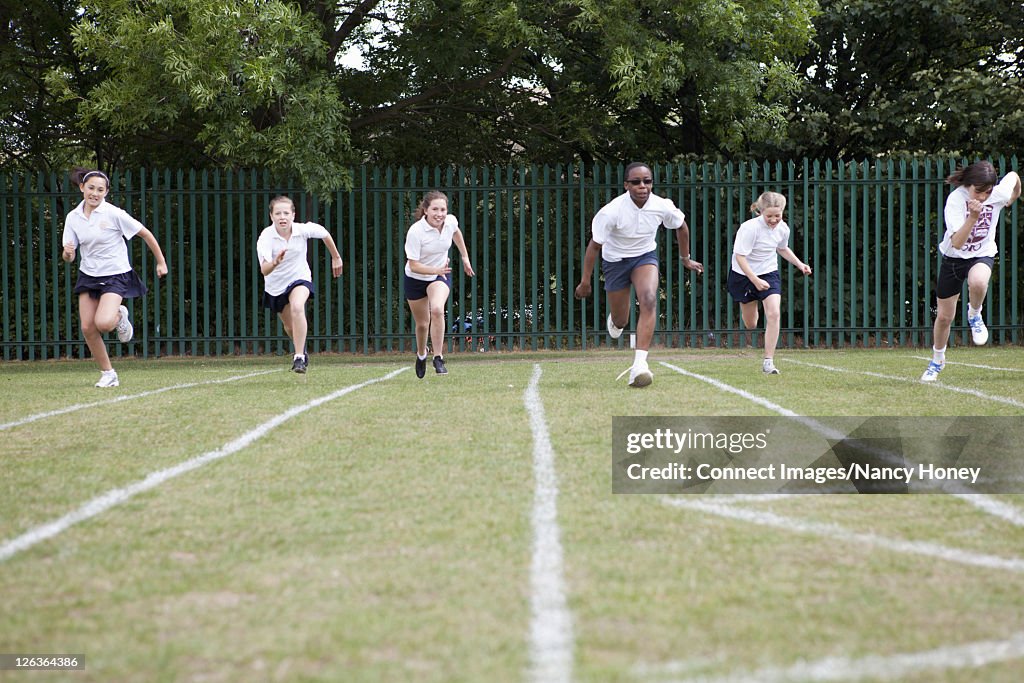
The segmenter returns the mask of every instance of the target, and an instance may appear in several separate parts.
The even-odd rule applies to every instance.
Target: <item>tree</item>
[[[78,99],[78,111],[86,123],[108,125],[113,133],[137,144],[137,164],[176,160],[175,166],[210,163],[265,167],[281,175],[298,174],[312,192],[337,187],[346,176],[349,156],[346,111],[323,63],[327,52],[317,20],[292,4],[270,0],[166,0],[148,3],[107,0],[93,3],[74,29],[75,46],[106,71],[106,78],[79,100],[62,73],[66,96]]]
[[[882,3],[876,0],[822,0],[822,12],[815,21],[816,36],[813,48],[798,64],[805,77],[791,116],[790,137],[772,153],[784,156],[857,157],[891,153],[1012,154],[1024,150],[1024,116],[1019,103],[1024,100],[1024,25],[1019,0],[906,0]]]
[[[629,0],[347,0],[338,2],[262,0],[95,0],[75,21],[75,46],[103,79],[86,93],[75,87],[70,70],[58,68],[49,82],[77,106],[85,125],[107,127],[121,142],[121,159],[144,163],[178,158],[176,165],[228,164],[267,167],[281,174],[297,174],[309,190],[323,192],[339,187],[351,162],[434,165],[645,158],[653,162],[688,153],[731,152],[781,136],[786,124],[787,98],[798,86],[791,61],[809,41],[814,0],[649,0],[642,4]],[[364,65],[350,66],[340,56],[352,48],[363,50]]]
[[[0,80],[0,110],[4,124],[0,131],[0,165],[34,171],[43,170],[60,171],[98,151],[95,131],[85,130],[77,124],[73,104],[58,102],[46,82],[46,74],[55,68],[63,71],[72,87],[86,90],[96,83],[85,69],[72,45],[71,32],[78,3],[60,0],[26,0],[19,2],[0,0]]]

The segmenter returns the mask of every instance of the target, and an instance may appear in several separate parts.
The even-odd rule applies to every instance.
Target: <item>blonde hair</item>
[[[770,208],[778,208],[784,210],[786,205],[786,197],[780,193],[768,191],[761,194],[754,203],[751,204],[750,209],[752,213],[759,216],[766,210]]]
[[[438,199],[444,199],[447,206],[448,202],[447,195],[437,189],[426,193],[416,209],[414,215],[414,220],[417,221],[423,217],[432,202]]]

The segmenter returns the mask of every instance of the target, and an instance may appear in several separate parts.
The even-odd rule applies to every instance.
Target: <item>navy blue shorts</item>
[[[769,283],[769,289],[760,292],[744,274],[738,273],[730,269],[727,285],[729,293],[737,303],[747,303],[753,301],[761,301],[773,294],[781,295],[781,277],[778,270],[757,276]]]
[[[973,266],[979,263],[986,264],[991,270],[994,266],[994,257],[978,257],[966,259],[955,257],[942,256],[936,287],[936,298],[945,299],[960,294],[969,272]]]
[[[429,281],[416,279],[404,274],[404,294],[406,299],[412,301],[422,299],[427,296],[427,288],[432,284],[439,281],[445,283],[451,290],[451,280],[450,275],[437,275],[435,279]]]
[[[616,262],[612,262],[602,259],[602,267],[604,275],[604,290],[609,291],[616,291],[627,289],[631,286],[631,274],[634,269],[640,266],[649,265],[659,266],[656,249],[636,257],[628,257]]]
[[[309,299],[315,299],[315,287],[311,281],[305,280],[296,280],[289,284],[285,291],[279,295],[271,295],[266,292],[263,293],[262,306],[276,313],[282,312],[289,305],[289,297],[292,290],[298,286],[304,286],[310,291]]]
[[[124,299],[144,296],[149,291],[135,271],[131,270],[125,273],[98,277],[79,272],[73,292],[77,294],[86,293],[93,299],[99,300],[102,294],[111,293],[118,294]]]

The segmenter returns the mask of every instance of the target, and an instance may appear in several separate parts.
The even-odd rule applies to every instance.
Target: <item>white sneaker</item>
[[[777,375],[781,373],[775,366],[772,359],[764,359],[762,369],[765,374]]]
[[[620,328],[616,326],[613,322],[611,313],[609,313],[607,318],[606,325],[608,333],[613,339],[618,339],[622,334],[625,328]]]
[[[921,377],[921,382],[935,382],[944,366],[945,365],[930,361],[928,367]]]
[[[629,386],[639,388],[649,386],[653,381],[653,374],[650,370],[646,362],[635,362],[634,365],[621,373],[616,379],[621,379],[628,371],[629,375]]]
[[[988,339],[988,331],[986,326],[983,321],[982,317],[980,315],[968,318],[968,323],[971,329],[971,334],[973,343],[978,346],[985,345]]]
[[[129,342],[133,337],[134,330],[129,318],[129,312],[126,306],[122,305],[119,307],[120,311],[120,317],[116,329],[119,340],[123,343]]]
[[[101,371],[101,377],[94,387],[102,388],[118,387],[119,383],[118,376],[115,370],[108,371]]]

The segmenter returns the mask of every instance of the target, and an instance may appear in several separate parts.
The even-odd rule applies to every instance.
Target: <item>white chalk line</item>
[[[923,672],[973,668],[1017,660],[1024,657],[1024,633],[1019,632],[1004,640],[979,641],[929,650],[888,655],[870,655],[862,658],[828,657],[812,661],[801,661],[787,667],[767,667],[756,670],[719,676],[676,679],[680,683],[769,683],[856,681],[862,679],[881,679],[896,680]],[[684,662],[667,662],[659,667],[646,666],[641,669],[642,674],[663,672],[659,678],[676,674],[680,668],[693,668]]]
[[[1024,558],[1004,557],[967,551],[929,542],[894,539],[873,534],[853,531],[832,523],[810,522],[762,510],[757,510],[703,501],[688,494],[683,497],[662,499],[664,503],[674,507],[696,510],[757,525],[772,527],[799,534],[823,536],[834,540],[874,546],[905,554],[915,554],[971,566],[1024,573]]]
[[[83,404],[76,404],[62,408],[31,415],[9,422],[0,424],[0,432],[5,430],[40,420],[94,407],[132,400],[175,390],[190,388],[199,386],[225,383],[267,374],[284,371],[281,369],[272,369],[219,379],[173,385],[135,394],[117,396],[112,398]]]
[[[809,367],[813,367],[839,373],[864,375],[888,380],[912,383],[916,385],[929,386],[939,389],[970,395],[987,400],[1024,408],[1024,402],[1015,399],[989,394],[976,390],[949,385],[940,381],[934,382],[922,382],[916,378],[889,375],[868,371],[857,371],[814,363],[786,358],[785,362]]]
[[[951,361],[947,359],[945,362],[946,365],[956,365],[981,369],[1005,372],[1024,372],[1024,369],[1018,368],[1008,368],[978,364]],[[931,361],[933,357],[911,356],[912,358],[924,361]]]
[[[855,680],[859,678],[897,678],[920,671],[957,668],[975,668],[990,663],[1017,659],[1024,655],[1024,634],[1018,634],[1005,641],[990,641],[941,648],[926,652],[887,656],[872,656],[860,659],[830,658],[808,663],[802,662],[787,668],[769,668],[714,678],[687,679],[688,683],[726,683],[756,681],[760,682]],[[690,508],[751,523],[776,527],[785,530],[869,543],[900,552],[910,552],[971,565],[1024,572],[1024,560],[983,555],[929,543],[895,540],[868,534],[851,532],[836,525],[801,521],[768,512],[741,508],[724,503],[727,497],[717,496],[714,503],[700,500],[664,499],[665,503],[678,507]],[[798,417],[795,413],[763,398],[721,382],[662,363],[680,373],[709,383],[725,391],[736,394],[783,415]],[[960,496],[964,498],[988,498],[984,496]],[[988,500],[988,504],[999,502]]]
[[[525,407],[528,413],[533,440],[533,469],[535,485],[532,515],[533,546],[531,566],[531,611],[530,642],[531,680],[540,683],[571,682],[573,673],[573,624],[566,597],[562,549],[557,514],[558,485],[554,459],[543,403],[539,391],[539,381],[542,373],[540,364],[535,364],[532,377],[523,397]]]
[[[77,509],[55,520],[38,526],[0,545],[0,562],[6,561],[16,554],[63,532],[78,523],[96,516],[126,501],[139,494],[150,490],[172,479],[210,463],[236,453],[264,436],[274,428],[294,417],[320,405],[367,386],[391,379],[408,368],[400,368],[384,376],[349,386],[290,409],[276,416],[221,447],[168,468],[150,473],[143,479],[121,488],[111,490],[89,501]]]
[[[813,419],[800,415],[773,402],[715,379],[691,372],[662,361],[662,365],[682,374],[708,383],[723,391],[737,395],[782,415],[793,418],[818,433],[829,439],[838,440],[844,439],[845,435]],[[944,483],[940,486],[949,493],[986,513],[997,517],[1018,526],[1024,526],[1024,513],[1014,506],[993,498],[985,494],[969,493],[948,483]]]

